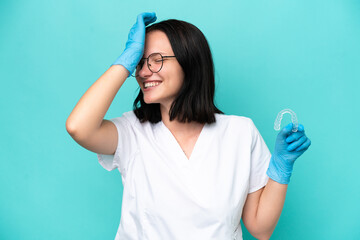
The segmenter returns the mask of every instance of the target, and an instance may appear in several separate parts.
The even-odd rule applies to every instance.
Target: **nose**
[[[144,78],[148,77],[152,75],[152,73],[148,67],[147,63],[145,60],[139,71],[138,72],[139,77]]]

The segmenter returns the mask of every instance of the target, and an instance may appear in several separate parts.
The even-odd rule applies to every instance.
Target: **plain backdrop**
[[[271,239],[360,239],[360,230],[359,131],[360,49],[360,2],[356,0],[316,0],[202,1],[184,0],[180,1],[158,0],[117,1],[53,0],[12,1],[2,0],[0,4],[0,107],[1,112],[0,125],[0,239],[114,239],[120,220],[123,188],[118,170],[108,172],[101,167],[95,154],[78,145],[66,131],[65,122],[75,105],[88,88],[107,70],[124,49],[129,30],[135,22],[138,14],[145,11],[156,12],[159,21],[172,18],[187,21],[197,26],[208,39],[213,54],[216,76],[216,104],[224,113],[250,117],[254,122],[272,153],[277,133],[273,127],[277,113],[286,107],[295,111],[313,145],[296,162],[281,217]],[[114,118],[131,109],[139,88],[134,78],[129,78],[117,94],[104,119]],[[246,230],[243,225],[244,239],[254,239]],[[290,115],[284,115],[282,129],[290,120]]]

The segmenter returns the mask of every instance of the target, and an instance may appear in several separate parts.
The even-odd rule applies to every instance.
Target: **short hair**
[[[225,114],[217,108],[214,103],[215,80],[214,77],[214,66],[212,56],[208,42],[202,32],[194,25],[184,21],[173,19],[169,19],[146,27],[146,33],[157,30],[161,31],[167,35],[174,53],[184,73],[184,80],[177,96],[173,102],[169,111],[170,121],[176,119],[182,123],[194,121],[200,123],[211,123],[216,122],[215,113]],[[133,110],[138,119],[142,122],[148,121],[154,123],[161,121],[160,103],[148,104],[144,102],[143,95],[140,87],[139,93],[133,104]]]

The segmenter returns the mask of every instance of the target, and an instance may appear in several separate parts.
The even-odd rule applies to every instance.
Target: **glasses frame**
[[[168,58],[175,57],[177,56],[164,56],[160,53],[158,53],[154,52],[156,53],[152,53],[146,58],[141,58],[139,63],[136,67],[135,70],[136,72],[136,69],[142,60],[146,59],[146,63],[149,70],[153,73],[157,73],[161,70],[163,66],[164,58]],[[154,55],[157,54],[161,56],[161,66],[158,71],[155,72],[150,69],[149,58]],[[138,77],[135,75],[130,75],[133,77]],[[142,65],[141,68],[143,67]]]

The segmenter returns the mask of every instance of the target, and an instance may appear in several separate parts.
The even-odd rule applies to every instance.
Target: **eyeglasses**
[[[130,76],[137,77],[139,76],[139,73],[143,66],[146,59],[147,66],[149,70],[153,73],[155,73],[159,72],[162,68],[164,59],[166,58],[177,57],[175,56],[163,56],[159,53],[152,53],[146,58],[142,58],[137,66],[135,70],[135,75],[132,75]]]

